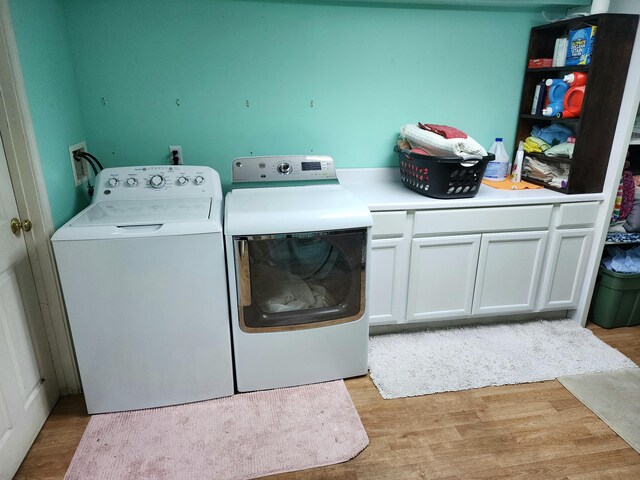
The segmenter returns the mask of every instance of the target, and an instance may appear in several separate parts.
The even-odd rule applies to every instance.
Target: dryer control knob
[[[280,163],[277,167],[277,171],[281,174],[287,175],[291,173],[293,170],[292,165],[286,162],[282,162],[284,163]]]
[[[188,179],[186,177],[182,176],[180,176],[177,180],[178,185],[182,186],[187,184],[188,183]]]
[[[158,174],[151,176],[150,182],[150,186],[153,188],[160,188],[165,184],[165,180],[163,176]]]
[[[107,182],[109,187],[114,188],[119,184],[119,180],[116,178],[109,178]]]
[[[194,178],[194,182],[196,185],[200,185],[204,183],[205,180],[203,176],[202,176],[199,175]]]
[[[138,185],[138,180],[135,178],[132,177],[128,178],[126,182],[128,187],[134,187]]]

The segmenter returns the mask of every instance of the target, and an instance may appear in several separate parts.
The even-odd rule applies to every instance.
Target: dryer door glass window
[[[242,330],[249,332],[287,330],[325,326],[358,320],[364,313],[365,261],[367,234],[366,229],[247,237],[234,237],[240,326]]]

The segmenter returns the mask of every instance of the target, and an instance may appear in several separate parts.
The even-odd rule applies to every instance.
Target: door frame
[[[34,229],[24,235],[41,311],[50,348],[60,395],[80,393],[80,384],[71,337],[51,247],[50,237],[55,230],[39,155],[23,77],[9,9],[8,0],[0,0],[0,132],[4,143],[5,153],[20,217],[30,219]]]

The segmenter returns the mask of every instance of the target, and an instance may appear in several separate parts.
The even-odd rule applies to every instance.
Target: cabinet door
[[[406,302],[410,241],[405,238],[393,238],[389,239],[372,239],[372,247],[369,265],[371,269],[368,304],[369,320],[370,325],[381,325],[398,323],[404,321]]]
[[[407,306],[407,322],[437,319],[462,318],[471,315],[471,309],[481,235],[456,236],[414,239],[412,243]]]
[[[534,310],[539,279],[543,261],[547,232],[526,232],[483,234],[478,265],[478,272],[473,301],[473,314],[492,314],[530,312]]]
[[[573,308],[577,306],[580,289],[583,283],[585,270],[593,238],[594,229],[571,229],[569,230],[558,230],[552,236],[551,243],[547,257],[545,272],[540,298],[540,306],[542,310],[551,310]]]

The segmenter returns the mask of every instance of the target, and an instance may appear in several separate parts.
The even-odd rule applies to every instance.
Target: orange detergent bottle
[[[564,96],[563,105],[563,112],[557,116],[564,118],[572,118],[579,117],[581,113],[585,89],[587,81],[587,74],[583,72],[574,72],[564,76],[563,80],[571,86]]]

